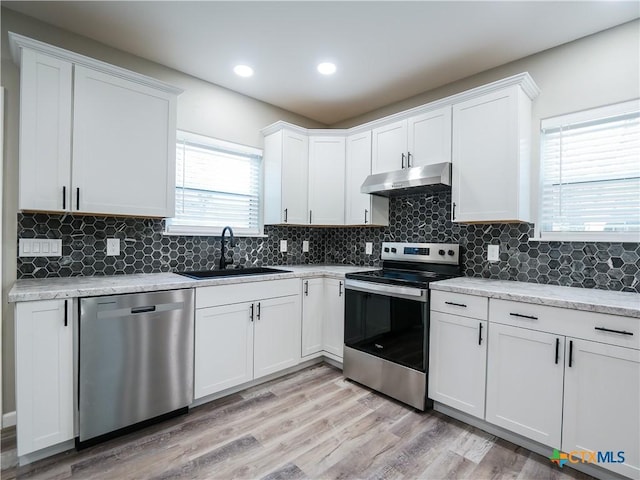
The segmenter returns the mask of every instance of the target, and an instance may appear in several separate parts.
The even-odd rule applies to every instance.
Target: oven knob
[[[438,251],[438,254],[443,256],[445,255],[445,251],[441,249],[441,250]]]
[[[450,256],[454,256],[455,252],[452,250],[448,250],[447,254]]]
[[[394,253],[398,252],[397,251],[396,248],[391,248],[391,252]]]
[[[385,247],[384,250],[384,252],[388,253],[389,252],[389,248],[387,247]]]

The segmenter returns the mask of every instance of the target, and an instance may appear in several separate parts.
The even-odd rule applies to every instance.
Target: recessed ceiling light
[[[335,73],[336,71],[336,65],[332,63],[328,62],[326,62],[318,64],[317,68],[318,72],[324,75],[330,75]]]
[[[252,68],[246,65],[238,65],[234,67],[234,71],[238,76],[245,77],[250,77],[252,76],[254,72]]]

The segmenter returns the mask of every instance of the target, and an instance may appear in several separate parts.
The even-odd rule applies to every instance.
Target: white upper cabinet
[[[72,63],[39,52],[23,49],[21,58],[20,117],[19,206],[20,210],[65,211],[70,208],[71,182],[71,136],[72,106]]]
[[[264,208],[265,224],[278,224],[282,223],[295,224],[308,224],[308,178],[309,158],[308,135],[289,129],[282,129],[265,136],[263,157],[265,176]]]
[[[175,182],[176,108],[175,95],[160,91],[142,84],[81,66],[75,66],[74,88],[73,183],[75,197],[71,208],[78,211],[107,214],[120,214],[161,217],[173,216],[175,205]]]
[[[453,105],[452,209],[452,220],[459,222],[472,222],[531,221],[529,192],[530,166],[531,100],[519,85],[511,86]]]
[[[19,204],[20,210],[71,212],[113,215],[131,215],[153,217],[169,217],[174,215],[175,191],[175,150],[177,89],[154,79],[11,33],[9,39],[15,58],[21,61],[21,94]]]
[[[371,173],[372,146],[371,142],[372,136],[371,130],[348,136],[346,140],[346,175],[345,186],[345,224],[350,225],[388,225],[389,203],[387,198],[361,193],[360,188],[365,180]]]
[[[390,124],[373,129],[373,150],[372,173],[379,173],[413,167],[451,161],[451,105],[425,112]]]
[[[345,156],[345,136],[312,136],[309,140],[309,173],[308,177],[309,201],[309,225],[343,225],[345,221]]]

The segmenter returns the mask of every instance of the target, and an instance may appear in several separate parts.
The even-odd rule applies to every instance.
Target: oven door
[[[345,345],[384,359],[426,373],[428,354],[428,290],[347,279],[345,283]]]

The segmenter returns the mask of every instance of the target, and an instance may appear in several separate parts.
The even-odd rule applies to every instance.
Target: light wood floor
[[[191,410],[189,414],[79,452],[70,451],[24,467],[15,467],[15,428],[2,431],[2,480],[17,478],[52,479],[210,479],[253,478],[274,479],[458,479],[588,479],[592,478],[568,468],[558,469],[548,459],[433,411],[421,413],[343,378],[340,371],[328,365],[321,364]]]

